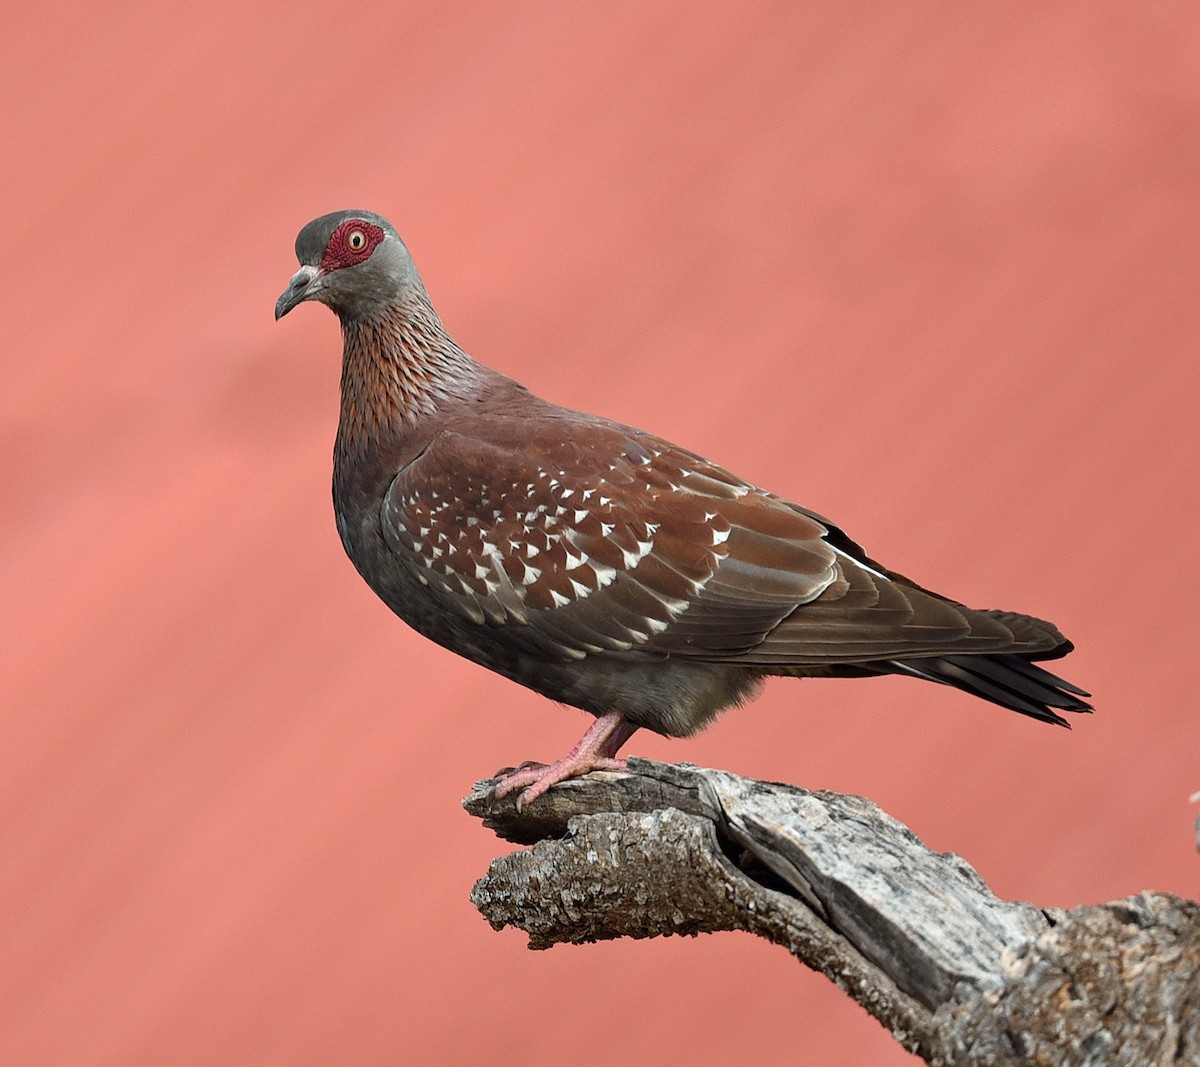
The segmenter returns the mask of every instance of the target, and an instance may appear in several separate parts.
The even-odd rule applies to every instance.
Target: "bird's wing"
[[[602,652],[682,657],[774,667],[861,662],[912,652],[1011,649],[1013,633],[987,616],[942,599],[875,567],[845,536],[813,514],[752,486],[706,460],[659,439],[600,420],[512,419],[485,416],[447,427],[421,456],[397,475],[381,506],[384,537],[445,608],[481,625],[504,628],[506,639],[539,654],[571,659]]]

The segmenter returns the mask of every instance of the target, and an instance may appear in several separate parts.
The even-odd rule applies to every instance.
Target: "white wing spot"
[[[597,583],[597,588],[603,588],[612,582],[618,573],[616,569],[607,565],[592,561],[588,561],[596,575]]]
[[[634,552],[628,550],[622,549],[622,553],[625,565],[627,569],[633,569],[650,550],[653,546],[653,541],[643,542],[637,542],[638,551]]]

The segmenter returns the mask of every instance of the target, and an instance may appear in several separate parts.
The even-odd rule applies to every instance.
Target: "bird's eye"
[[[358,218],[352,218],[341,223],[329,236],[323,257],[319,265],[326,272],[364,264],[386,236],[383,230],[366,220]]]

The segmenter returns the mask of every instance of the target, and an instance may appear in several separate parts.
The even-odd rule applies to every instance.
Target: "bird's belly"
[[[707,663],[670,657],[662,659],[633,659],[624,654],[596,653],[570,663],[533,662],[514,679],[555,700],[601,715],[616,710],[630,723],[669,736],[688,736],[702,729],[723,710],[753,698],[762,686],[762,673],[743,666]]]

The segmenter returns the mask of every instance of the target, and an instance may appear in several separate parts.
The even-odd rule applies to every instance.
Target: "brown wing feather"
[[[609,423],[486,416],[448,427],[417,460],[399,474],[384,499],[381,514],[385,535],[412,563],[444,608],[476,624],[486,622],[529,650],[569,659],[591,654],[666,655],[785,671],[793,667],[867,662],[907,655],[1024,650],[1046,639],[1016,634],[1002,618],[964,608],[877,567],[837,529],[806,510],[755,488],[722,468],[656,438]],[[530,470],[529,454],[538,455],[542,466]]]

